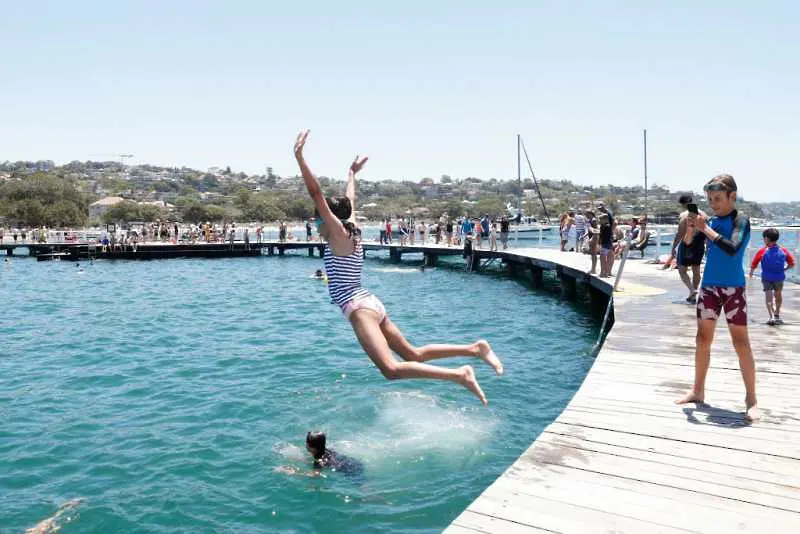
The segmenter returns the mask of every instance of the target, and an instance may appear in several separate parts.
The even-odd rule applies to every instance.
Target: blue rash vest
[[[712,217],[708,222],[709,227],[719,234],[719,238],[714,241],[709,240],[707,261],[702,280],[701,287],[745,287],[746,283],[743,262],[745,253],[750,237],[750,224],[749,217],[734,210],[729,214],[722,217]]]

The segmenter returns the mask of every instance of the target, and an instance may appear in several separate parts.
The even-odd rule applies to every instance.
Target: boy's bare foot
[[[696,393],[693,391],[674,401],[674,403],[680,405],[690,403],[704,403],[704,395]]]
[[[458,382],[475,394],[481,401],[485,405],[489,404],[484,393],[479,385],[475,376],[473,368],[469,365],[460,367],[461,377]]]
[[[476,342],[479,348],[479,357],[490,366],[493,367],[497,375],[502,375],[504,371],[502,363],[491,348],[490,344],[485,340],[480,340]]]
[[[746,406],[745,420],[752,422],[754,422],[760,419],[760,411],[755,403]]]

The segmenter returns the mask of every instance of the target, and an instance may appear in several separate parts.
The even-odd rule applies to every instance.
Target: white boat
[[[539,224],[537,223],[523,223],[518,225],[512,224],[510,227],[509,232],[512,233],[516,232],[523,233],[537,233],[541,231],[544,232],[551,232],[557,226]]]

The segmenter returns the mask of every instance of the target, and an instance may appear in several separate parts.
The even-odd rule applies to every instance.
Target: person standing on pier
[[[486,340],[479,340],[469,345],[436,344],[417,347],[410,344],[389,317],[381,301],[361,285],[364,257],[360,230],[355,223],[356,191],[355,176],[363,167],[368,158],[355,157],[349,170],[345,196],[325,198],[319,183],[305,160],[303,152],[309,133],[306,129],[298,135],[294,147],[295,156],[308,191],[315,205],[319,231],[327,240],[324,255],[324,264],[328,279],[328,288],[332,301],[338,305],[351,326],[363,349],[385,378],[389,380],[419,378],[446,380],[461,384],[486,404],[487,400],[476,378],[472,366],[468,365],[453,369],[423,363],[435,359],[462,356],[479,357],[493,368],[498,375],[503,373],[503,366]],[[403,361],[396,360],[391,351],[398,354]]]
[[[739,362],[746,391],[745,403],[746,407],[745,420],[754,421],[759,418],[756,394],[756,371],[747,328],[746,282],[743,262],[750,236],[750,222],[746,215],[736,210],[737,186],[733,176],[723,174],[715,177],[704,186],[709,205],[714,214],[709,220],[702,213],[692,214],[687,218],[689,228],[704,233],[709,242],[708,256],[697,300],[697,324],[694,385],[690,392],[676,401],[677,404],[694,403],[703,403],[705,396],[705,382],[710,363],[710,352],[717,322],[723,311]],[[688,234],[684,242],[689,240]]]
[[[782,304],[782,292],[787,270],[795,267],[796,261],[793,255],[785,248],[778,245],[780,234],[776,228],[768,228],[763,231],[762,236],[766,245],[758,251],[752,261],[749,276],[753,277],[755,269],[760,265],[762,284],[765,295],[766,305],[769,315],[768,325],[773,326],[784,324],[780,316]]]
[[[677,267],[681,280],[690,292],[686,301],[695,305],[701,278],[701,265],[705,255],[706,235],[694,228],[689,228],[688,221],[689,215],[688,206],[692,203],[693,199],[691,195],[682,195],[679,199],[679,204],[685,209],[679,216],[679,223],[671,250],[671,254],[664,268],[669,268],[673,260],[677,259]],[[685,240],[687,233],[692,233],[691,240]],[[689,267],[692,271],[691,280],[688,274]],[[708,217],[704,212],[699,211],[704,217]]]
[[[505,214],[501,217],[500,224],[500,240],[505,251],[508,247],[509,230],[510,223],[507,215]]]

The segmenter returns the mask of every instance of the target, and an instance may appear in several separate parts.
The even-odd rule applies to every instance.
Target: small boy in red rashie
[[[749,276],[752,277],[756,268],[761,264],[761,277],[766,299],[766,306],[770,317],[767,324],[771,326],[783,324],[780,314],[782,303],[782,291],[785,278],[785,271],[796,266],[795,257],[785,248],[778,245],[779,233],[776,228],[767,228],[763,233],[765,246],[759,250],[752,261]]]

